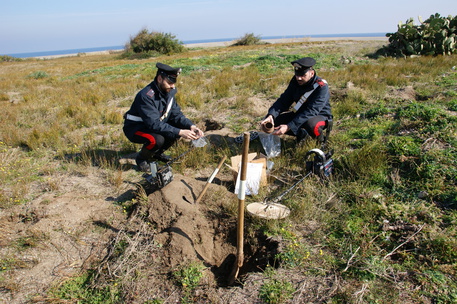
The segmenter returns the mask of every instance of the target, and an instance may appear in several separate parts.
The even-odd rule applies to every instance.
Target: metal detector
[[[320,149],[313,149],[309,150],[305,156],[306,164],[306,170],[319,176],[323,178],[329,177],[332,174],[334,166],[333,163],[333,159],[330,157],[333,155],[333,151],[331,151],[326,154]],[[314,155],[314,160],[308,160],[310,155]]]
[[[279,203],[284,196],[286,195],[305,179],[312,174],[315,174],[322,178],[327,178],[333,173],[333,159],[331,158],[333,151],[326,154],[321,149],[311,149],[305,156],[305,162],[307,174],[297,181],[290,187],[273,200],[268,201],[267,197],[263,202],[255,202],[247,205],[246,209],[251,214],[258,217],[269,219],[281,219],[287,217],[290,213],[290,209],[287,207]],[[311,160],[307,159],[314,154],[314,158]]]
[[[173,174],[170,165],[167,164],[158,169],[157,162],[152,162],[148,165],[150,165],[151,174],[145,174],[144,176],[145,178],[151,185],[152,186],[157,189],[161,189],[173,181]]]

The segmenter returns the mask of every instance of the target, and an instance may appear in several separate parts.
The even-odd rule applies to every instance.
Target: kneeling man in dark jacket
[[[272,134],[277,135],[281,135],[286,134],[296,136],[298,143],[309,135],[313,138],[317,138],[321,137],[327,121],[332,119],[331,109],[329,101],[330,97],[328,85],[325,80],[317,76],[316,72],[313,67],[316,62],[314,58],[306,57],[292,62],[295,76],[291,79],[287,88],[269,109],[268,113],[261,124],[271,123],[275,126]]]
[[[166,150],[171,147],[179,137],[191,140],[195,140],[205,135],[192,121],[185,117],[175,99],[177,90],[175,86],[177,78],[181,71],[181,68],[174,68],[162,63],[156,63],[158,69],[154,80],[139,92],[137,94],[130,109],[124,116],[125,120],[123,129],[124,133],[129,140],[134,143],[143,144],[141,149],[136,158],[136,162],[140,170],[145,172],[149,172],[149,162],[155,160],[167,162],[172,159],[163,153]]]

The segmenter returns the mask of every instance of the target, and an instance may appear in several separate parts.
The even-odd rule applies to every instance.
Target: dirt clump
[[[229,277],[235,263],[236,245],[236,216],[233,211],[237,208],[238,200],[236,195],[228,191],[226,186],[211,183],[200,204],[193,203],[204,187],[205,182],[179,174],[175,174],[172,182],[161,189],[149,194],[146,201],[138,203],[124,229],[119,229],[119,233],[114,237],[107,254],[100,264],[95,284],[101,287],[116,278],[121,278],[125,299],[129,303],[141,303],[153,299],[167,299],[167,302],[179,302],[185,294],[185,290],[174,277],[174,273],[178,270],[196,263],[204,266],[202,279],[193,294],[195,303],[252,303],[253,297],[247,297],[243,289],[234,288],[241,282],[249,282],[262,267],[258,267],[261,261],[264,266],[272,260],[264,255],[276,254],[277,240],[266,246],[265,237],[259,242],[246,240],[245,245],[245,266],[240,271],[236,286],[228,286]],[[257,290],[262,281],[254,280],[250,288]],[[121,256],[114,253],[123,244],[125,250]],[[257,296],[257,292],[252,292],[252,296]]]
[[[165,245],[167,249],[164,259],[171,268],[188,261],[202,261],[205,265],[220,266],[225,258],[236,251],[227,235],[227,230],[231,220],[222,214],[218,214],[236,200],[235,195],[226,191],[223,186],[211,185],[211,192],[219,191],[222,195],[216,200],[214,196],[205,199],[203,203],[196,205],[194,201],[203,188],[204,183],[177,174],[172,182],[164,188],[149,195],[148,215],[147,219],[153,224],[158,232],[155,238],[156,242]]]

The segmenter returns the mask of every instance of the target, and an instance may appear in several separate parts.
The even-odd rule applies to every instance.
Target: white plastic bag
[[[192,140],[192,143],[194,147],[199,148],[206,146],[207,142],[206,138],[205,137],[201,137],[195,140]]]
[[[265,132],[259,132],[259,137],[266,154],[267,158],[272,158],[280,155],[281,151],[281,144],[280,137],[276,135],[264,133]]]
[[[252,163],[250,161],[247,165],[246,178],[246,182],[245,195],[257,195],[259,191],[261,180],[263,165],[262,163]],[[235,194],[239,194],[240,183],[241,169],[239,168],[238,174],[235,186]],[[241,163],[240,166],[241,167]]]

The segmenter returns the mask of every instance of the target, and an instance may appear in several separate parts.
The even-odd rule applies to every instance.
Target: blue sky
[[[131,37],[144,28],[149,30],[170,33],[182,41],[222,38],[238,38],[247,33],[263,36],[309,35],[330,34],[395,32],[399,21],[403,22],[412,17],[418,25],[418,15],[425,19],[438,12],[441,16],[457,15],[457,0],[432,1],[428,0],[385,0],[381,1],[339,0],[314,1],[306,0],[252,0],[182,0],[170,1],[138,0],[80,0],[76,1],[54,0],[31,1],[2,0],[0,12],[0,54],[5,54],[125,45]]]

